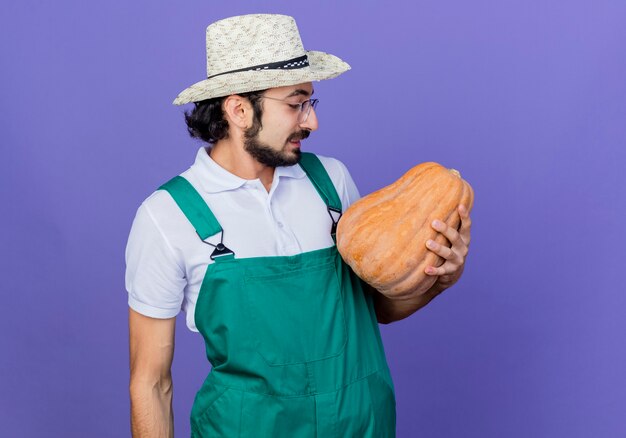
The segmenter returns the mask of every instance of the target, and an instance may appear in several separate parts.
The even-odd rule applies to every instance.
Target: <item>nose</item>
[[[318,121],[316,113],[314,107],[310,107],[310,112],[305,122],[300,123],[300,127],[304,129],[308,129],[310,131],[314,131],[318,129]]]

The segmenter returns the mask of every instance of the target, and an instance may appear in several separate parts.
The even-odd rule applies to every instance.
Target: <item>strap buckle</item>
[[[213,261],[217,258],[225,256],[232,255],[234,256],[234,252],[229,249],[224,245],[220,243],[216,245],[214,250],[210,257]]]
[[[342,212],[340,209],[336,209],[332,207],[328,206],[327,210],[332,221],[331,231],[331,235],[334,237],[336,234],[337,225],[342,216]],[[333,213],[338,214],[338,215],[335,220],[335,216],[333,214]]]
[[[220,243],[215,245],[202,239],[202,237],[197,233],[200,238],[202,242],[215,248],[210,257],[214,262],[218,258],[226,256],[235,255],[235,253],[224,245],[223,242],[224,231],[222,229],[220,236]]]

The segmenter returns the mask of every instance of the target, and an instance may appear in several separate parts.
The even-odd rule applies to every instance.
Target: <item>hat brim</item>
[[[239,72],[221,75],[195,83],[181,92],[172,103],[178,105],[241,93],[297,84],[334,78],[349,70],[350,65],[333,55],[317,51],[306,51],[310,65],[304,68],[285,70],[268,70]]]

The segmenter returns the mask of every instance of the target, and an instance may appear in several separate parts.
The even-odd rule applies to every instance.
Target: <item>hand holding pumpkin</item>
[[[441,291],[453,285],[460,277],[464,269],[465,259],[467,255],[470,241],[470,233],[471,221],[468,210],[464,205],[460,205],[458,211],[461,221],[460,227],[458,231],[439,220],[434,220],[431,225],[434,230],[442,234],[452,244],[451,248],[438,243],[434,240],[430,239],[426,242],[426,247],[431,251],[445,260],[443,264],[439,267],[429,266],[424,271],[427,275],[434,276],[439,276],[433,287]]]

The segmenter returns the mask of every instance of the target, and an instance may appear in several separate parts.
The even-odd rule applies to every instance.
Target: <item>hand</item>
[[[426,242],[427,248],[444,259],[444,263],[440,267],[429,266],[425,268],[425,274],[432,276],[439,276],[433,287],[433,288],[441,291],[451,286],[458,281],[463,271],[470,241],[470,233],[471,221],[469,214],[465,206],[461,205],[458,210],[461,220],[461,225],[458,231],[448,226],[440,220],[433,221],[432,226],[435,230],[444,235],[453,246],[449,247],[439,244],[432,240]]]

